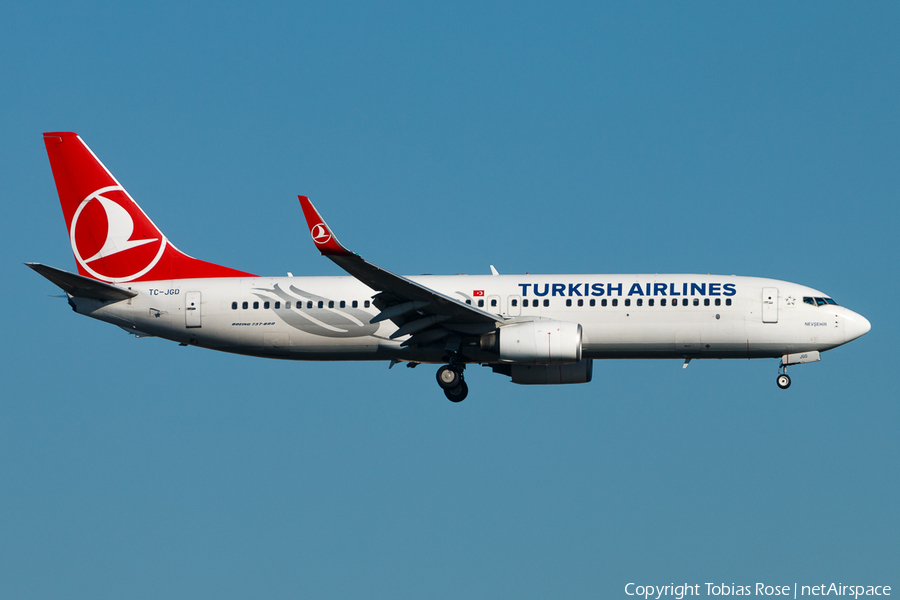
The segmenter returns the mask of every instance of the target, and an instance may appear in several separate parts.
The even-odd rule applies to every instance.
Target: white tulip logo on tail
[[[142,240],[130,240],[134,227],[133,220],[127,211],[116,203],[102,196],[95,197],[101,204],[106,213],[108,225],[107,236],[103,246],[93,257],[85,259],[86,263],[139,246],[157,241],[158,238]]]
[[[85,198],[74,213],[70,228],[71,243],[75,257],[82,268],[96,278],[105,281],[115,283],[131,281],[145,274],[157,264],[166,248],[166,241],[120,186],[111,186],[97,190]],[[105,239],[101,245],[98,238],[100,228],[97,220],[102,218],[96,209],[91,209],[91,222],[83,222],[82,227],[86,226],[91,230],[85,235],[77,236],[79,219],[92,200],[97,200],[106,221]],[[131,239],[135,232],[135,217],[128,209],[138,212],[145,230],[150,230],[155,237],[147,237],[148,231],[138,232],[142,237]],[[126,252],[149,244],[159,244],[158,252],[149,251],[134,253]],[[85,259],[81,250],[85,250],[91,255]]]

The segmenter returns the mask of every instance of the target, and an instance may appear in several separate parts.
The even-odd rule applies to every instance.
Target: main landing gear
[[[437,372],[436,377],[438,384],[444,391],[446,397],[453,402],[461,402],[467,397],[468,389],[463,377],[463,373],[464,365],[451,365],[453,364],[440,367]]]

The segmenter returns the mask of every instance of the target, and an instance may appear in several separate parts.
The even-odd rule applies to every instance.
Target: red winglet
[[[338,240],[307,197],[302,195],[298,197],[308,225],[310,230],[310,234],[314,242],[316,247],[322,255],[350,256],[352,255]]]

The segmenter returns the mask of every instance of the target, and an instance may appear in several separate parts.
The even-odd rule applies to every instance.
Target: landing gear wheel
[[[462,381],[462,377],[460,372],[448,365],[445,365],[438,369],[436,376],[437,381],[440,387],[446,391],[459,387]]]
[[[464,381],[460,380],[459,385],[455,388],[451,390],[445,390],[444,392],[446,397],[452,402],[457,403],[462,401],[466,398],[468,393],[468,389],[467,385]]]
[[[790,377],[786,374],[779,374],[776,380],[778,387],[782,389],[786,389],[790,387],[791,381]]]

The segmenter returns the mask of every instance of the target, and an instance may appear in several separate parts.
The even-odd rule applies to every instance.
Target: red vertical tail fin
[[[114,283],[138,281],[219,277],[236,277],[253,275],[193,258],[179,251],[154,224],[76,133],[68,132],[44,133],[44,139],[79,273],[97,280]]]

